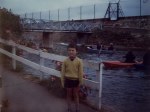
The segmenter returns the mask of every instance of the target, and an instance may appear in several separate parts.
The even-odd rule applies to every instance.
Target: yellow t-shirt
[[[61,74],[61,78],[62,86],[64,86],[64,77],[72,78],[76,78],[79,79],[79,83],[80,85],[83,81],[83,64],[81,59],[77,57],[72,61],[71,62],[70,58],[65,59],[62,65]]]

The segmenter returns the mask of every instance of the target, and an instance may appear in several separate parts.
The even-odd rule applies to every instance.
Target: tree
[[[22,33],[22,26],[20,22],[20,18],[19,16],[12,13],[11,10],[9,12],[7,9],[3,8],[4,9],[0,9],[0,34],[1,38],[5,39],[9,39],[13,37],[19,37]]]

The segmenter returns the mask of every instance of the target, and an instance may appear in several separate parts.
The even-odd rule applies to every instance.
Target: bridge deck
[[[7,111],[8,112],[66,112],[66,101],[65,99],[61,99],[49,93],[46,89],[39,85],[28,80],[26,80],[21,77],[21,73],[18,73],[10,71],[0,66],[0,71],[2,75],[3,79],[3,84],[5,96],[8,100],[9,101],[9,105]],[[85,105],[81,104],[81,112],[96,112],[96,111]]]

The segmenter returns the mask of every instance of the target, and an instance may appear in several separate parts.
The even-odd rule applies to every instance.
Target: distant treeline
[[[20,23],[20,18],[19,16],[12,13],[11,10],[7,10],[6,8],[2,8],[2,10],[0,7],[0,37],[6,39],[15,37],[19,37],[22,33],[22,27]]]

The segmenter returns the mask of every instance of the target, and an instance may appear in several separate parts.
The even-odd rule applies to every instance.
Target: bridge
[[[77,8],[69,8],[65,10],[61,10],[59,9],[53,12],[53,11],[44,12],[42,13],[43,12],[36,13],[38,12],[33,13],[33,12],[28,14],[26,13],[23,15],[25,16],[21,15],[19,16],[23,19],[21,19],[21,24],[22,22],[23,28],[27,31],[37,31],[56,32],[82,32],[87,33],[91,32],[96,29],[100,29],[100,31],[103,27],[103,25],[102,21],[99,16],[97,16],[95,15],[97,14],[99,15],[99,12],[101,12],[100,15],[102,15],[103,15],[99,7],[103,7],[104,4],[93,4],[95,5],[87,6],[81,6],[76,9]],[[116,19],[116,20],[120,17],[124,17],[124,15],[120,5],[120,0],[116,3],[109,3],[109,5],[106,11],[104,18],[107,18],[111,20],[114,16]],[[57,17],[54,19],[55,15]],[[84,20],[83,17],[83,16],[85,16]],[[105,3],[105,7],[107,7],[106,5]],[[67,17],[66,18],[66,19],[63,18]],[[74,14],[75,12],[75,16]]]
[[[102,22],[98,21],[100,22],[96,22],[80,21],[55,21],[49,20],[51,21],[41,19],[27,18],[22,18],[21,21],[22,26],[23,24],[23,29],[25,29],[27,31],[40,31],[55,32],[83,32],[88,33],[89,31],[89,33],[93,31],[95,29],[102,29]]]
[[[95,29],[102,29],[105,24],[99,19],[102,18],[106,18],[110,20],[118,20],[121,16],[121,18],[128,17],[132,15],[135,16],[139,16],[140,18],[143,16],[149,15],[148,11],[144,11],[144,7],[147,7],[148,1],[144,1],[146,2],[142,4],[142,3],[141,0],[136,4],[133,2],[134,3],[130,3],[127,1],[117,0],[119,1],[114,3],[112,2],[107,3],[109,4],[104,3],[100,4],[96,4],[87,6],[82,6],[63,9],[54,10],[50,10],[41,12],[34,12],[26,13],[19,16],[23,19],[21,19],[21,24],[22,22],[23,28],[27,31],[37,31],[56,32],[82,32],[86,33],[91,32]],[[134,24],[139,23],[139,19],[136,23],[136,21],[132,22]],[[128,24],[128,21],[125,23],[123,24]],[[142,9],[141,4],[143,7]],[[123,5],[123,9],[122,7]],[[135,13],[136,11],[136,15]],[[139,15],[138,13],[139,11]],[[95,21],[96,19],[96,23]]]

